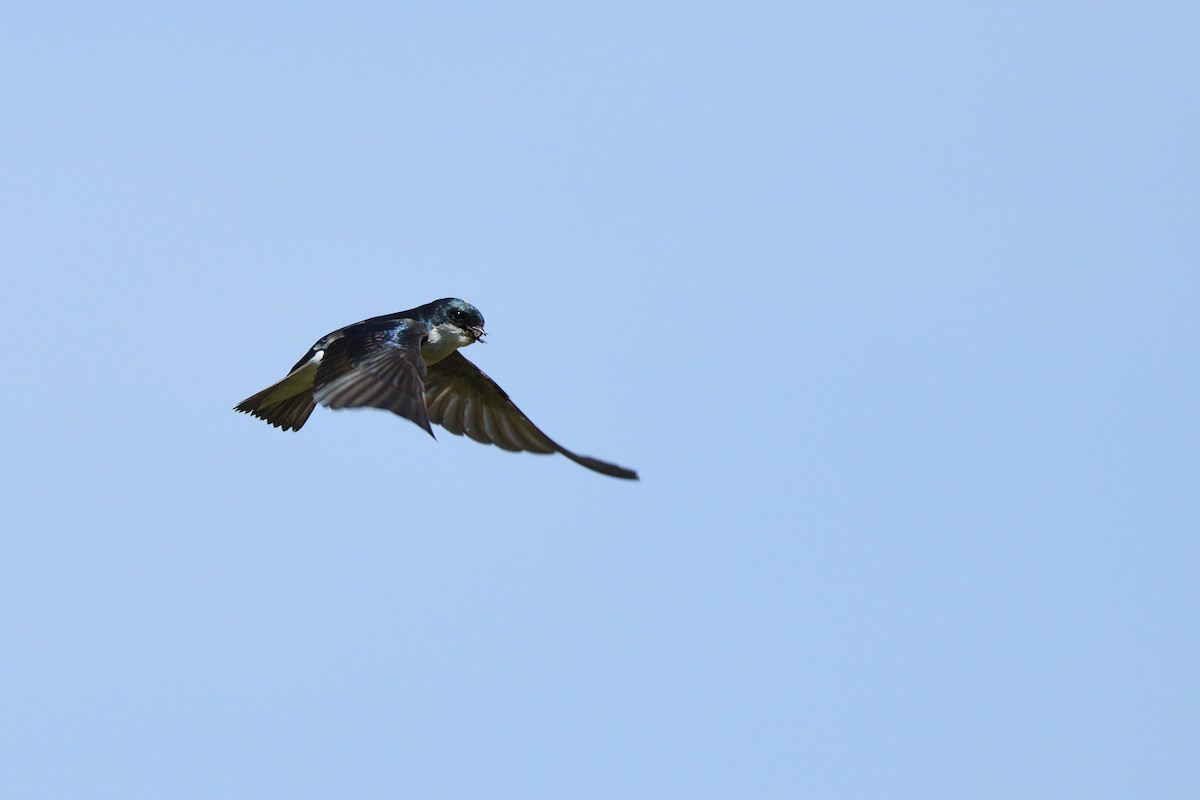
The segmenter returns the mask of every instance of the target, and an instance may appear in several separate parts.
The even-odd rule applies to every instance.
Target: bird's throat
[[[458,349],[473,343],[474,339],[459,328],[451,324],[443,323],[431,328],[421,346],[421,355],[426,364],[433,364],[445,358]]]

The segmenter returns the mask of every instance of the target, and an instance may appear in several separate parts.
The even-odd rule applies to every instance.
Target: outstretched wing
[[[421,341],[428,329],[416,320],[400,320],[397,326],[382,330],[368,326],[358,331],[352,325],[343,335],[327,343],[317,365],[312,396],[316,402],[331,409],[370,407],[388,410],[412,421],[433,435],[426,407],[423,380],[427,371],[420,353]]]
[[[601,460],[577,454],[559,445],[532,423],[497,384],[457,351],[428,367],[424,378],[425,403],[431,421],[458,435],[466,435],[478,442],[495,445],[510,451],[523,451],[545,454],[557,452],[585,467],[609,476],[637,480],[636,472]]]

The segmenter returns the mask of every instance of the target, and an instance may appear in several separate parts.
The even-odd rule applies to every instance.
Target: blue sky
[[[1194,797],[1200,794],[1197,545],[1200,62],[1195,4],[972,3],[491,5],[37,3],[9,10],[0,37],[5,350],[3,532],[0,538],[0,783],[10,798],[392,798]],[[444,433],[437,440],[384,411],[318,412],[300,434],[281,433],[230,408],[282,375],[318,336],[348,323],[447,296],[465,297],[485,313],[490,342],[467,351],[541,427],[570,448],[639,469],[637,485],[595,475],[559,457],[516,456]]]

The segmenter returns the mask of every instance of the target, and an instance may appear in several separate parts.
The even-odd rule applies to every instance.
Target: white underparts
[[[424,361],[428,364],[433,364],[443,359],[459,348],[474,343],[474,338],[455,325],[448,323],[442,323],[431,328],[426,335],[426,339],[421,347],[421,353]]]

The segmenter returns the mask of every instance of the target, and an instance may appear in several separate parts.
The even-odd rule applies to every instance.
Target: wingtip
[[[594,471],[611,477],[628,480],[639,481],[638,473],[634,470],[626,468],[588,456],[582,456],[560,448],[561,453],[582,466]]]

